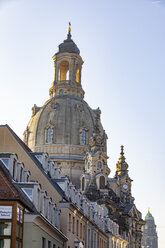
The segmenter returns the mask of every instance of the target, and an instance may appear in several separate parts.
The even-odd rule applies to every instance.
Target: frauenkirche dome
[[[61,167],[63,175],[68,175],[76,185],[79,185],[79,180],[84,168],[84,155],[87,150],[89,150],[89,138],[99,129],[100,134],[104,133],[100,120],[100,116],[101,112],[99,108],[95,110],[91,109],[88,104],[84,100],[84,91],[81,84],[81,75],[83,60],[79,54],[80,52],[77,46],[71,38],[71,31],[69,27],[67,38],[64,42],[59,45],[59,51],[53,56],[55,73],[54,71],[54,80],[49,91],[50,99],[41,107],[34,106],[32,109],[32,116],[28,125],[24,133],[24,141],[34,152],[47,152],[50,158],[56,162],[56,166]]]

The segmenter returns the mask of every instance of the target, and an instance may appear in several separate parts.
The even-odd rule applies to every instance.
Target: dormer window
[[[25,193],[30,199],[32,202],[33,200],[33,189],[31,188],[22,188]]]
[[[21,166],[20,171],[20,182],[24,181],[22,180],[23,178],[22,179],[23,175],[23,168]]]
[[[4,163],[8,170],[9,168],[9,158],[3,158],[1,159],[3,163]]]
[[[80,130],[80,144],[82,145],[86,145],[87,143],[87,129],[84,128]]]
[[[64,81],[69,80],[69,62],[65,60],[61,62],[59,66],[59,74],[58,75],[59,81]]]
[[[14,158],[13,165],[13,179],[15,176],[16,164],[16,160]]]
[[[46,143],[52,143],[53,139],[53,129],[50,127],[46,129]]]

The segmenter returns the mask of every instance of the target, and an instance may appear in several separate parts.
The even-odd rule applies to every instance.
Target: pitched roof
[[[64,192],[55,181],[54,181],[49,177],[50,176],[46,174],[44,169],[43,169],[42,165],[32,152],[30,148],[22,141],[10,127],[6,124],[7,125],[0,125],[0,127],[2,126],[7,128],[11,134],[12,134],[15,139],[20,145],[30,158],[37,166],[39,168],[43,174],[49,181],[54,187],[61,196],[62,197],[66,200],[67,200],[67,199]]]
[[[36,213],[38,212],[33,204],[30,200],[22,190],[17,184],[13,182],[13,179],[8,170],[5,166],[1,160],[0,161],[0,200],[15,200],[19,201],[29,210]]]

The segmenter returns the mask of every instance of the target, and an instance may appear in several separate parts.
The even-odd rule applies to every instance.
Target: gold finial
[[[71,22],[69,22],[68,34],[69,33],[71,33]]]
[[[150,212],[150,208],[148,208],[148,214]]]

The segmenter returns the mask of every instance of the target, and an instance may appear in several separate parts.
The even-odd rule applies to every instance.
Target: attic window
[[[29,198],[32,202],[33,200],[33,189],[31,188],[22,188],[25,193]]]
[[[40,161],[38,162],[42,163],[42,155],[36,155],[36,158]]]
[[[9,158],[3,158],[1,159],[4,164],[7,168],[8,170],[9,168]]]

